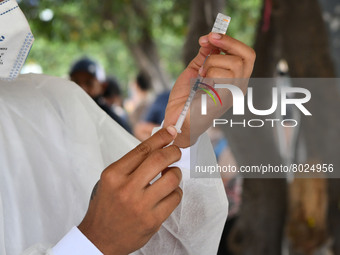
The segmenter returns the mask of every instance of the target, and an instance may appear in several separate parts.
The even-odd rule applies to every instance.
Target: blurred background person
[[[118,81],[115,77],[111,76],[109,76],[104,83],[104,88],[103,99],[107,105],[111,108],[111,110],[126,122],[129,123],[129,120],[128,115],[126,111],[123,107],[124,97],[122,92],[121,87]]]
[[[105,72],[103,68],[97,63],[89,58],[85,57],[74,62],[70,69],[69,74],[70,80],[74,82],[80,86],[105,112],[126,130],[130,133],[132,132],[130,127],[128,123],[111,110],[110,106],[108,106],[102,96],[103,92],[103,83],[105,80]]]
[[[142,121],[149,108],[153,98],[152,93],[152,89],[151,78],[146,73],[140,72],[136,77],[136,79],[130,85],[130,98],[125,101],[124,106],[127,111],[129,115],[129,118],[132,128],[135,134],[135,128],[138,122]]]
[[[137,138],[142,141],[143,141],[150,137],[152,132],[153,128],[160,126],[165,116],[165,111],[168,101],[170,93],[168,90],[158,95],[154,101],[149,108],[143,120],[137,123],[134,129],[134,133]]]

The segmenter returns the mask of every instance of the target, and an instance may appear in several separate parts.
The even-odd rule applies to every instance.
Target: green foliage
[[[226,13],[232,18],[230,26],[228,30],[228,34],[237,39],[245,43],[250,46],[252,46],[254,42],[254,39],[257,27],[258,20],[260,19],[261,14],[260,12],[262,4],[262,0],[241,0],[243,1],[235,0],[228,0],[227,3]]]
[[[163,65],[166,71],[175,79],[183,68],[182,59],[182,47],[186,36],[189,13],[190,1],[176,0],[147,0],[143,1],[131,0],[104,0],[100,1],[88,0],[79,1],[75,0],[21,0],[20,5],[29,20],[31,28],[36,40],[26,63],[38,63],[43,67],[44,73],[66,77],[71,63],[76,59],[84,55],[92,57],[97,60],[104,66],[107,73],[115,75],[125,87],[128,82],[137,72],[134,61],[128,49],[125,45],[127,38],[137,41],[141,34],[141,29],[146,27],[156,42]],[[259,17],[260,0],[228,0],[226,13],[233,18],[228,33],[233,36],[251,45],[254,35],[257,21]],[[51,9],[54,17],[48,21],[43,21],[40,16],[45,9]],[[148,17],[141,20],[141,16]]]

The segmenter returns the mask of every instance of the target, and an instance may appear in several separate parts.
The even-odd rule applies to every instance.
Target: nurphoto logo
[[[245,96],[240,88],[234,85],[228,84],[215,84],[214,88],[208,85],[210,90],[220,99],[220,97],[216,90],[217,89],[226,89],[230,91],[233,101],[233,115],[245,115],[245,105],[247,105],[249,111],[256,116],[267,116],[272,114],[277,110],[280,102],[280,116],[287,116],[287,107],[294,105],[299,109],[301,113],[307,116],[312,116],[311,112],[303,105],[311,100],[311,95],[310,91],[304,88],[296,87],[272,87],[272,104],[269,109],[256,109],[254,105],[253,94],[253,88],[249,87],[247,91],[247,104],[245,104]],[[243,126],[254,127],[262,127],[266,121],[271,123],[273,128],[275,123],[281,120],[277,119],[265,119],[265,121],[258,119],[250,119],[248,122],[244,121],[235,123],[233,124],[242,124]],[[203,89],[207,93],[201,95],[201,115],[207,115],[207,98],[207,94],[213,99],[216,106],[216,101],[210,91]],[[213,126],[220,125],[231,124],[231,128],[234,121],[223,119],[214,119]],[[286,123],[290,123],[288,127],[294,127],[298,125],[297,119],[286,119],[280,122],[284,127]],[[292,95],[299,95],[299,98],[292,98]],[[245,124],[250,123],[249,126]]]

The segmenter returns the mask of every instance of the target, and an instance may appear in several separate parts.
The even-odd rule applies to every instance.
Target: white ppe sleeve
[[[65,236],[72,227],[78,225],[86,213],[91,192],[103,169],[123,156],[138,145],[138,141],[130,135],[98,108],[79,86],[59,78],[31,74],[19,76],[16,81],[10,83],[2,82],[0,89],[0,236],[0,255],[32,255],[53,254],[51,247],[60,240],[66,243],[76,237]],[[195,170],[195,165],[204,166],[216,165],[216,160],[209,138],[204,133],[193,147],[182,150],[182,160],[176,163],[183,172],[181,186],[183,193],[182,201],[158,231],[145,246],[132,254],[169,254],[176,255],[193,254],[197,255],[216,254],[227,213],[227,202],[223,184],[220,178],[191,178],[190,174]]]
[[[204,133],[193,146],[182,150],[182,157],[180,161],[176,162],[174,165],[181,168],[183,175],[183,179],[181,186],[184,192],[182,201],[169,218],[165,221],[160,229],[143,248],[133,253],[133,255],[164,254],[188,255],[191,254],[216,254],[220,238],[227,215],[227,203],[221,180],[216,178],[210,179],[198,179],[190,178],[190,165],[202,164],[202,156],[206,164],[210,164],[207,160],[207,155],[211,156],[210,160],[214,160],[209,147],[210,143],[208,137]],[[44,254],[51,255],[103,255],[100,251],[81,233],[77,227],[73,227],[72,230],[59,241],[57,245],[44,253],[42,247],[33,247],[29,253],[25,253],[22,255],[40,255]]]
[[[77,227],[73,227],[52,249],[48,249],[41,245],[36,245],[26,250],[22,255],[80,255],[103,255],[83,234]]]
[[[75,255],[103,255],[91,241],[87,239],[87,238],[77,227],[73,227],[67,235],[60,241],[59,241],[57,245],[52,248],[53,255],[66,255],[70,254]]]
[[[150,240],[146,245],[136,252],[131,254],[135,255],[163,254],[182,255],[196,255],[217,254],[218,247],[227,215],[228,209],[228,203],[221,178],[192,178],[189,173],[194,170],[195,165],[206,166],[216,165],[216,158],[209,138],[207,134],[203,134],[193,146],[182,150],[182,159],[174,164],[180,168],[182,172],[182,181],[180,185],[183,191],[182,201],[166,221],[162,225],[160,229]]]
[[[63,237],[58,243],[58,244],[53,247],[52,250],[53,255],[66,255],[70,254],[75,255],[103,255],[91,241],[87,239],[81,231],[77,227],[73,227],[68,234]],[[176,162],[175,166],[182,168],[184,167],[188,169],[190,168],[190,150],[194,150],[197,151],[197,143],[190,148],[181,149],[182,153],[182,157],[181,157],[180,161]]]

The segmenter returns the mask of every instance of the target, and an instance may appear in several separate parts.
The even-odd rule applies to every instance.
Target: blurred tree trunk
[[[241,210],[230,240],[228,241],[233,247],[235,254],[250,255],[277,255],[281,254],[281,247],[286,211],[286,200],[287,190],[286,181],[282,175],[281,178],[271,179],[245,178],[243,184],[243,190]],[[256,129],[248,128],[229,128],[224,130],[236,159],[239,165],[259,165],[263,164],[280,165],[282,162],[278,149],[274,141],[274,129],[269,126]],[[262,16],[259,23],[254,48],[257,54],[256,62],[253,73],[253,78],[268,77],[273,77],[276,70],[276,65],[281,55],[281,39],[280,35],[277,31],[278,22],[275,18],[277,14],[277,10],[273,9],[269,27],[267,17]],[[261,86],[251,85],[254,89],[254,101],[258,105],[271,105],[271,88],[274,84],[268,84],[262,83]],[[249,113],[244,116],[244,119],[252,119]],[[235,116],[230,116],[230,118],[235,118]]]
[[[337,77],[340,77],[340,25],[339,27],[340,21],[340,9],[339,0],[319,0],[320,3],[323,11],[323,16],[324,20],[327,25],[328,29],[331,53],[335,66]]]
[[[147,4],[141,1],[136,0],[132,0],[126,3],[118,1],[105,0],[101,2],[101,13],[103,14],[104,20],[110,20],[113,24],[116,31],[119,31],[121,38],[126,44],[126,45],[130,50],[134,59],[137,64],[139,69],[150,76],[154,90],[157,92],[161,92],[170,87],[168,77],[161,65],[157,47],[152,37],[151,30],[152,27],[151,22],[151,14],[147,12]]]
[[[258,55],[252,77],[273,77],[276,65],[280,58],[286,59],[290,68],[291,77],[334,77],[334,70],[328,49],[327,36],[317,0],[304,0],[300,1],[292,0],[264,0],[264,6],[271,6],[270,23],[267,17],[262,17],[256,38],[255,49]],[[280,254],[286,210],[286,185],[284,179],[269,180],[251,179],[244,179],[243,202],[239,218],[234,231],[234,239],[240,243],[236,247],[239,254]],[[336,155],[340,151],[339,144],[330,146],[327,142],[340,140],[339,129],[340,125],[333,109],[339,109],[339,94],[334,84],[327,84],[326,87],[308,87],[314,97],[319,98],[307,106],[313,114],[312,118],[302,118],[301,131],[307,143],[308,162],[329,163],[339,164],[339,159]],[[280,163],[280,158],[273,140],[273,131],[261,128],[247,133],[241,129],[224,129],[237,160],[240,165],[259,165],[263,161],[268,162],[269,156],[273,163]],[[321,226],[317,230],[309,231],[306,217],[301,220],[304,229],[306,229],[304,238],[295,240],[296,248],[307,254],[311,254],[312,250],[325,241],[325,233],[326,227],[322,219],[326,219],[325,210],[327,203],[321,200],[326,198],[325,193],[326,188],[324,180],[307,179],[294,186],[295,190],[300,190],[304,187],[310,187],[309,183],[313,183],[313,194],[320,196],[320,201],[313,210],[319,210]],[[340,186],[338,180],[333,179],[329,181],[329,220],[332,232],[335,238],[334,250],[336,255],[340,253],[338,240],[340,229],[339,210]],[[254,101],[266,101],[270,95],[266,95],[266,86],[257,87]],[[301,194],[294,194],[298,201]]]
[[[184,46],[183,53],[184,64],[188,65],[192,59],[196,56],[199,49],[198,39],[202,36],[211,32],[214,22],[218,12],[222,12],[224,5],[224,0],[191,0],[190,5],[190,11],[189,30],[186,41]]]
[[[292,77],[303,77],[328,78],[335,77],[335,70],[330,52],[327,32],[319,2],[316,0],[304,0],[300,1],[288,0],[280,0],[280,4],[284,6],[283,16],[280,20],[281,24],[281,28],[284,40],[283,47],[283,54],[287,61],[290,68],[290,73]],[[308,87],[314,99],[307,105],[314,117],[302,117],[301,133],[306,144],[307,154],[307,162],[312,163],[333,163],[335,166],[335,171],[339,171],[340,162],[338,154],[340,150],[340,123],[336,109],[340,109],[340,97],[337,85],[329,81],[323,87],[312,85]],[[339,209],[340,193],[340,183],[339,179],[328,179],[328,218],[326,205],[321,202],[317,205],[317,210],[325,214],[319,221],[306,213],[305,218],[301,220],[299,224],[294,224],[295,230],[299,229],[292,241],[298,250],[302,251],[306,254],[311,254],[319,246],[325,242],[326,237],[327,225],[323,222],[322,218],[327,218],[331,237],[333,238],[333,248],[334,254],[340,254],[340,213]],[[310,179],[303,182],[318,182],[314,188],[314,192],[317,192],[318,188],[324,180],[316,180]],[[313,227],[307,224],[311,217],[315,223]],[[309,200],[313,200],[313,194],[309,194]]]
[[[132,53],[141,72],[147,73],[150,76],[152,83],[155,92],[159,93],[165,90],[165,89],[169,89],[170,85],[166,74],[164,70],[161,66],[157,48],[154,41],[151,36],[147,28],[142,30],[143,35],[137,42],[133,42],[126,40],[127,45]]]

